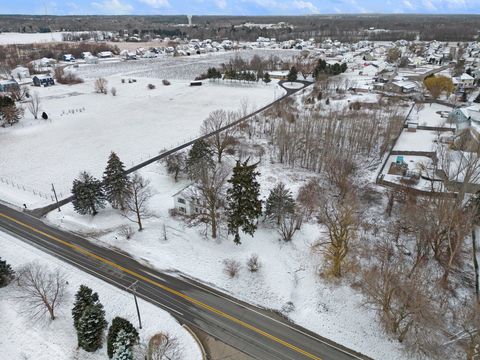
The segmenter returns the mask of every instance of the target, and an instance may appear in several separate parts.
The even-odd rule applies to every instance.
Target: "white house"
[[[460,81],[463,87],[471,87],[475,84],[474,83],[475,78],[466,73],[463,73],[459,78]]]
[[[192,183],[187,186],[176,193],[172,196],[174,200],[174,207],[179,213],[190,216],[195,215],[202,214],[206,213],[206,205],[204,201],[200,199],[196,186]]]
[[[11,71],[11,76],[16,79],[21,80],[30,77],[30,73],[28,68],[21,66],[17,66],[16,68]]]
[[[113,53],[110,51],[104,51],[100,52],[96,55],[100,58],[109,58],[113,57]]]

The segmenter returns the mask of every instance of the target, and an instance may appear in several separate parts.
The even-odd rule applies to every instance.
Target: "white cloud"
[[[92,2],[91,5],[96,8],[102,13],[117,15],[130,14],[133,10],[133,6],[127,3],[123,3],[119,0],[105,0],[102,2]]]
[[[403,5],[407,8],[411,10],[414,10],[415,8],[415,6],[408,0],[404,0],[403,3]]]
[[[227,3],[226,0],[216,0],[215,3],[217,7],[221,9],[225,9],[227,7]]]
[[[437,9],[437,8],[432,1],[433,0],[423,0],[422,3],[425,8],[430,11],[436,11]]]
[[[318,13],[319,11],[317,7],[312,3],[308,1],[307,1],[296,0],[292,2],[293,7],[297,9],[307,10],[311,13]]]
[[[168,0],[140,0],[140,2],[144,3],[152,7],[157,8],[166,7],[170,7],[170,4]]]

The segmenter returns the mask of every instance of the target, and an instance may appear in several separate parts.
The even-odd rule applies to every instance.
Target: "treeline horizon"
[[[192,38],[211,39],[228,38],[232,40],[255,41],[258,36],[273,37],[280,41],[296,38],[314,38],[318,41],[330,38],[346,42],[353,42],[363,40],[415,40],[418,36],[419,40],[459,41],[472,41],[478,36],[480,27],[480,15],[472,14],[454,14],[450,15],[428,14],[329,14],[294,16],[250,16],[196,15],[192,16],[193,25],[181,27],[177,24],[187,24],[187,15],[18,15],[0,15],[0,31],[27,33],[59,31],[117,31],[124,30],[141,35],[148,34],[171,37],[175,36]],[[294,27],[288,27],[272,29],[241,27],[241,25],[248,22],[267,24],[283,22]],[[376,29],[384,29],[389,31],[367,31],[372,27]]]

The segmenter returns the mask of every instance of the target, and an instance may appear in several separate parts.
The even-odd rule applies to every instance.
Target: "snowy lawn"
[[[435,142],[440,134],[436,131],[418,130],[415,132],[410,132],[404,129],[394,147],[394,151],[410,151],[429,152],[434,151],[435,147]]]
[[[456,126],[454,124],[447,121],[448,115],[452,110],[452,108],[441,104],[434,103],[430,104],[425,104],[423,109],[422,109],[417,113],[415,106],[408,120],[411,121],[418,121],[419,126],[442,127],[454,128]]]
[[[60,198],[69,195],[71,184],[80,171],[87,170],[95,176],[101,176],[110,151],[115,151],[128,167],[154,156],[161,151],[182,143],[198,135],[202,123],[212,110],[220,109],[238,111],[244,101],[248,104],[248,111],[264,106],[283,94],[284,90],[273,82],[268,85],[223,84],[204,82],[204,86],[192,87],[185,81],[172,81],[172,85],[164,86],[159,79],[137,78],[135,83],[121,83],[121,77],[108,77],[108,88],[116,87],[117,96],[98,94],[94,92],[93,79],[74,86],[58,85],[46,88],[30,87],[31,92],[38,91],[41,98],[41,110],[47,112],[49,120],[33,120],[33,116],[26,110],[24,120],[12,127],[0,130],[0,141],[3,150],[0,155],[0,199],[19,205],[26,203],[30,208],[52,202],[51,183],[54,183]],[[34,195],[33,190],[47,194],[47,199]],[[1,181],[13,182],[18,185],[13,187]],[[150,83],[156,86],[152,91],[146,88]]]
[[[71,314],[75,293],[80,285],[84,284],[90,287],[99,294],[100,300],[105,308],[107,320],[109,322],[116,316],[124,317],[137,326],[136,310],[132,296],[61,261],[4,233],[0,233],[1,253],[2,258],[16,268],[28,262],[35,261],[46,265],[51,269],[60,268],[68,279],[68,296],[57,314],[57,319],[53,321],[45,320],[33,324],[25,315],[20,315],[18,311],[22,305],[14,299],[14,282],[5,288],[0,289],[0,331],[3,335],[0,339],[0,351],[2,359],[64,360],[68,359],[85,360],[98,360],[107,358],[105,341],[102,348],[93,353],[89,353],[77,348],[77,340]],[[151,304],[139,299],[139,305],[142,315],[142,323],[143,327],[139,332],[141,341],[147,342],[151,336],[159,332],[167,332],[177,337],[182,345],[182,359],[189,360],[201,360],[201,353],[199,347],[188,332],[166,312]]]
[[[142,175],[150,180],[154,195],[149,204],[150,209],[155,213],[155,217],[145,221],[145,231],[136,233],[131,240],[126,240],[117,234],[121,224],[130,224],[115,210],[105,209],[93,218],[76,214],[70,205],[62,208],[62,212],[51,212],[46,220],[64,228],[97,235],[93,241],[108,246],[119,248],[131,254],[136,258],[160,270],[181,272],[232,294],[249,302],[280,311],[297,323],[344,345],[377,359],[401,360],[412,359],[403,353],[399,344],[388,339],[372,312],[362,305],[363,297],[357,292],[344,284],[331,284],[318,276],[318,267],[321,262],[318,254],[312,251],[311,245],[326,233],[317,223],[306,223],[290,243],[283,242],[275,231],[260,220],[259,229],[253,238],[246,235],[242,235],[242,244],[237,247],[222,229],[220,240],[215,241],[203,235],[204,226],[191,227],[181,220],[170,216],[167,211],[173,207],[172,195],[189,183],[183,180],[176,183],[166,173],[162,165],[156,164],[142,170]],[[310,175],[303,171],[287,169],[280,165],[272,165],[265,159],[260,169],[261,196],[265,198],[272,187],[280,181],[285,182],[295,195],[300,187]],[[235,259],[243,264],[238,278],[230,279],[223,271],[225,259]],[[259,273],[250,273],[245,266],[247,260],[253,253],[258,254],[262,267]],[[167,240],[163,240],[165,227]]]
[[[305,86],[304,85],[304,84],[299,82],[287,82],[283,83],[283,85],[285,88],[292,89],[300,89]]]

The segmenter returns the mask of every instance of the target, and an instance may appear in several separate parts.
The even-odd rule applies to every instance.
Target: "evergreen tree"
[[[103,177],[103,183],[106,199],[109,201],[113,208],[119,208],[124,211],[125,205],[125,200],[128,194],[128,177],[125,172],[125,168],[123,163],[115,153],[111,151]]]
[[[287,79],[289,82],[293,82],[297,80],[298,74],[298,72],[296,68],[292,66],[288,74],[287,75]]]
[[[87,306],[79,320],[77,333],[78,337],[78,345],[86,351],[89,352],[93,352],[100,348],[102,344],[104,330],[107,326],[107,322],[105,319],[105,312],[101,303],[99,302],[93,305]]]
[[[8,285],[14,277],[14,272],[10,265],[4,260],[1,260],[1,257],[0,260],[0,288]]]
[[[193,180],[197,180],[202,170],[215,167],[215,163],[213,159],[213,151],[210,146],[206,141],[202,140],[197,140],[193,145],[189,152],[186,164],[187,170],[189,177]]]
[[[138,333],[134,326],[127,320],[123,318],[119,317],[115,317],[113,320],[111,325],[108,331],[107,340],[107,351],[109,358],[112,358],[114,351],[114,344],[117,339],[118,334],[122,329],[129,336],[130,342],[133,345],[138,339]]]
[[[79,179],[75,179],[73,183],[72,192],[74,198],[72,202],[74,207],[75,211],[83,215],[88,214],[97,215],[97,208],[104,208],[105,204],[105,196],[103,192],[101,181],[95,178],[87,172],[80,173]]]
[[[277,225],[280,225],[280,223],[286,216],[294,213],[295,203],[294,199],[291,192],[287,189],[283,183],[280,183],[272,189],[266,202],[265,216],[268,218],[276,221]]]
[[[87,307],[96,304],[99,300],[98,294],[91,289],[85,285],[80,285],[79,289],[75,295],[75,300],[74,305],[72,309],[72,315],[74,326],[78,332],[78,325],[79,321],[83,314],[83,313]]]
[[[256,219],[262,214],[262,206],[259,197],[259,193],[260,185],[256,179],[259,174],[256,170],[257,164],[247,165],[248,160],[243,163],[238,161],[233,170],[233,175],[228,182],[232,185],[227,191],[227,205],[228,231],[235,236],[234,241],[236,244],[240,244],[239,229],[252,236],[257,228]]]
[[[133,344],[131,340],[131,336],[122,328],[118,333],[115,341],[113,345],[113,355],[112,360],[134,360],[132,348]]]
[[[266,84],[270,83],[271,81],[271,80],[270,76],[268,72],[266,72],[263,77],[263,80],[262,81]]]
[[[23,115],[24,112],[22,107],[17,107],[14,101],[11,97],[7,96],[0,96],[0,126],[4,127],[13,125],[19,121]]]
[[[341,72],[344,73],[347,69],[347,65],[346,63],[342,63],[341,66]]]

